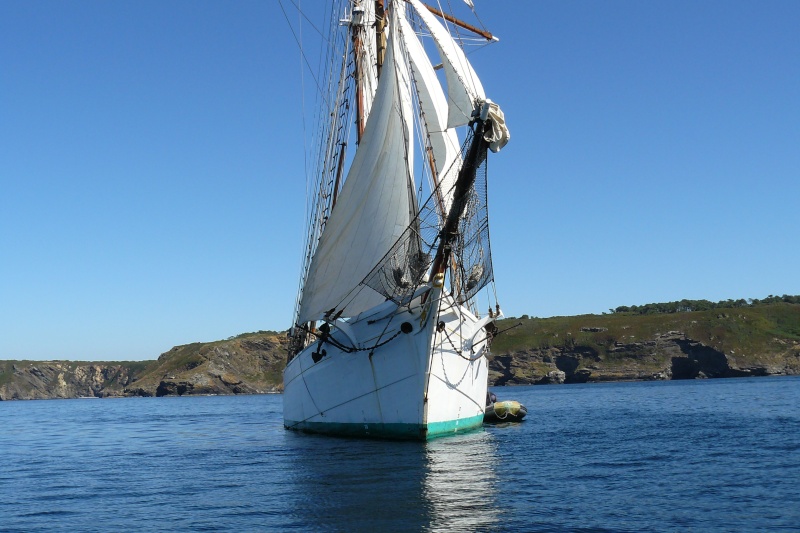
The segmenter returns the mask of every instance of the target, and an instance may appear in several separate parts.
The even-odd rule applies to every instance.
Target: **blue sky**
[[[297,287],[305,200],[299,54],[277,1],[88,1],[7,0],[0,3],[0,359],[151,360],[174,345],[225,338],[245,331],[288,328]],[[474,0],[482,21],[501,41],[470,54],[489,96],[503,106],[513,138],[509,146],[490,159],[490,213],[498,295],[507,315],[555,316],[602,312],[617,306],[683,299],[761,298],[770,294],[800,294],[800,215],[800,1],[500,1]]]

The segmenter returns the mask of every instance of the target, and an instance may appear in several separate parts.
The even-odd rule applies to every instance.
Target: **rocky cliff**
[[[0,363],[0,400],[23,399],[38,399],[125,396],[124,388],[133,381],[143,365],[139,363],[86,363],[63,361],[9,361]]]
[[[191,394],[229,394],[278,392],[282,390],[282,370],[286,356],[285,335],[269,332],[241,335],[224,341],[177,346],[162,354],[156,361],[129,362],[9,361],[0,362],[0,400],[140,396],[161,396]]]
[[[615,342],[605,354],[588,346],[534,348],[489,357],[490,383],[497,385],[549,384],[595,382],[717,378],[800,374],[800,345],[796,344],[784,354],[765,358],[757,356],[735,357],[691,338],[679,331],[672,331],[641,342]]]
[[[282,391],[282,372],[286,359],[287,350],[285,334],[268,332],[242,335],[236,338],[210,343],[199,343],[175,347],[161,355],[140,378],[128,384],[124,390],[126,395],[151,396],[162,396],[192,394],[250,394],[278,392]]]
[[[498,385],[595,382],[600,381],[688,379],[800,374],[800,304],[777,303],[756,307],[651,315],[645,316],[621,313],[567,317],[507,319],[501,322],[499,329],[508,331],[495,338],[490,359],[490,381]]]

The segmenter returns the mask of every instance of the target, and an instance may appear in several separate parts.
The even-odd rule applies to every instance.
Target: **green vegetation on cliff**
[[[713,310],[642,315],[619,313],[603,315],[583,315],[566,317],[505,319],[498,322],[500,331],[517,323],[521,326],[509,330],[496,338],[492,346],[492,351],[497,353],[529,348],[538,348],[588,346],[603,354],[617,342],[628,342],[634,339],[644,340],[669,331],[680,331],[692,338],[726,352],[751,353],[778,353],[783,351],[787,342],[800,341],[800,305],[779,303],[745,308],[717,308]]]
[[[547,382],[547,372],[566,371],[566,381],[588,381],[622,379],[673,379],[681,377],[723,377],[741,375],[791,374],[800,373],[800,304],[780,302],[740,307],[718,307],[713,310],[650,314],[618,313],[567,317],[506,319],[499,322],[499,330],[519,325],[498,336],[491,346],[495,361],[511,354],[519,372],[506,373],[506,378],[515,383]]]
[[[194,343],[175,347],[161,355],[157,361],[151,363],[137,380],[127,387],[126,393],[145,396],[160,396],[174,394],[228,394],[277,392],[282,389],[282,371],[286,356],[286,335],[265,330],[253,333],[245,333],[223,340],[205,343]]]
[[[684,300],[662,303],[654,303],[637,306],[622,306],[608,310],[614,313],[653,314],[699,311],[704,311],[723,308],[727,309],[756,307],[776,303],[800,304],[800,296],[795,295],[769,296],[763,299],[753,299],[725,300],[714,303],[707,300]]]

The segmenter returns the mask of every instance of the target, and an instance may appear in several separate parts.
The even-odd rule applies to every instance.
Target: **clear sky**
[[[298,280],[305,199],[299,53],[277,1],[5,0],[0,3],[0,359],[64,359],[97,360],[152,359],[177,344],[221,339],[247,331],[289,328]],[[507,315],[548,316],[599,313],[618,306],[683,299],[761,298],[770,294],[800,294],[800,2],[795,0],[507,1],[474,0],[481,20],[501,41],[470,54],[489,97],[502,105],[512,134],[510,145],[490,158],[490,213],[498,295]],[[322,1],[303,0],[304,9],[312,13]]]

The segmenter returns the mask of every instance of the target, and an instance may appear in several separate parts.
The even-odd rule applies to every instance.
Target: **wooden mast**
[[[375,10],[376,22],[375,26],[376,38],[376,45],[377,75],[379,80],[380,78],[382,66],[384,62],[387,42],[385,32],[386,23],[385,10],[382,0],[375,0]]]
[[[363,80],[361,79],[362,73],[359,68],[359,62],[363,46],[359,30],[355,30],[352,35],[354,50],[354,71],[356,98],[356,122],[357,144],[360,144],[361,138],[365,127],[364,106],[364,101]]]
[[[364,47],[361,36],[363,25],[363,9],[357,21],[355,10],[350,25],[351,38],[353,43],[354,70],[353,75],[355,83],[356,117],[356,144],[359,145],[365,128],[366,118],[364,110],[364,85],[360,68],[361,58],[364,52]],[[346,144],[342,143],[340,149],[332,201],[331,210],[335,206],[340,186],[344,168],[344,156]],[[383,11],[381,2],[377,0],[375,4],[376,21],[375,25],[378,39],[378,47],[380,47],[380,37],[384,25],[383,18]],[[382,62],[382,55],[379,49],[378,54],[378,73]],[[385,37],[383,42],[385,47]]]

